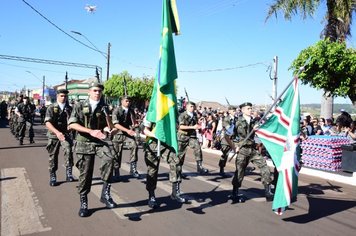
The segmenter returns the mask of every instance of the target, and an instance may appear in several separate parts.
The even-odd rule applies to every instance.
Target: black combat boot
[[[115,182],[119,182],[120,180],[120,169],[118,168],[114,168],[113,171],[113,176],[112,181]]]
[[[130,165],[130,173],[133,177],[137,178],[141,177],[140,176],[137,170],[137,162],[131,162]]]
[[[87,217],[89,216],[88,203],[88,199],[86,194],[80,194],[80,204],[81,202],[79,213],[78,213],[80,217]]]
[[[225,173],[224,168],[225,167],[220,167],[219,175],[223,177],[223,178],[230,177]]]
[[[187,201],[187,199],[186,199],[181,196],[180,189],[180,184],[179,182],[176,182],[172,183],[172,190],[171,199],[175,200],[180,203],[186,203]]]
[[[111,184],[104,182],[103,185],[102,192],[101,196],[100,201],[105,204],[107,208],[113,208],[117,207],[117,205],[113,200],[110,193]]]
[[[266,184],[264,185],[265,191],[265,193],[266,201],[270,202],[268,201],[273,201],[274,195],[272,192],[271,188],[271,184]]]
[[[19,138],[19,145],[23,145],[23,138]]]
[[[32,144],[36,143],[35,142],[33,138],[30,138],[30,143]]]
[[[150,208],[154,209],[158,207],[158,203],[157,205],[155,194],[153,190],[149,190],[149,194],[148,205]]]
[[[231,195],[227,196],[232,200],[232,203],[241,203],[245,202],[245,197],[241,194],[238,193],[238,188],[234,186],[233,185],[233,189]]]
[[[202,166],[202,161],[197,161],[197,172],[200,174],[207,174],[209,171]]]
[[[68,166],[67,168],[66,166],[66,180],[67,182],[71,182],[75,181],[75,180],[72,174],[72,166]]]
[[[56,186],[57,185],[56,178],[56,173],[54,172],[50,172],[50,180],[49,185],[52,186]]]

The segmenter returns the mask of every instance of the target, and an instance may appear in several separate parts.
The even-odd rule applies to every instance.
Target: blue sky
[[[267,68],[272,64],[274,56],[278,56],[278,92],[281,92],[292,78],[292,74],[288,67],[301,50],[317,42],[324,25],[323,18],[326,6],[322,5],[319,11],[312,19],[302,20],[300,16],[295,16],[291,22],[284,20],[281,14],[265,23],[269,0],[177,0],[181,29],[181,35],[174,38],[178,75],[178,96],[184,96],[184,87],[193,101],[217,101],[226,105],[225,97],[233,104],[239,104],[246,101],[250,101],[255,104],[271,103],[272,85]],[[108,41],[111,45],[110,74],[117,74],[125,70],[134,76],[153,76],[157,65],[160,40],[162,0],[25,0],[33,7],[68,34],[89,45],[88,39],[100,50],[106,52]],[[97,65],[103,67],[103,78],[106,79],[106,60],[101,54],[82,45],[49,23],[21,0],[3,0],[0,18],[0,54]],[[46,76],[46,85],[55,85],[63,82],[66,70],[70,79],[85,79],[96,74],[93,69],[49,65],[0,59],[0,90],[18,90],[25,86],[29,88],[38,88],[42,86],[42,76]],[[301,103],[320,103],[322,92],[306,86],[300,86]],[[96,13],[89,13],[84,9],[87,4],[97,6]],[[350,99],[336,98],[335,103],[351,103]],[[349,46],[356,47],[356,38],[348,41]],[[82,33],[85,37],[70,32],[75,31]],[[356,34],[355,23],[351,32]]]

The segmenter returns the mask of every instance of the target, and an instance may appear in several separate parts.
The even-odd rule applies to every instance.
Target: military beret
[[[187,104],[188,106],[189,104],[195,106],[197,105],[193,102],[192,101],[188,101]]]
[[[127,99],[130,100],[132,98],[128,95],[125,95],[121,97],[121,100]]]
[[[57,94],[67,94],[70,92],[68,90],[64,89],[59,89],[58,91],[57,89]]]
[[[248,102],[244,102],[246,103],[243,103],[239,106],[240,108],[241,109],[246,106],[251,106],[252,108],[252,103]]]
[[[237,108],[234,106],[230,106],[232,105],[228,106],[228,110],[235,110]]]
[[[101,88],[103,91],[104,87],[101,83],[95,82],[93,82],[89,84],[89,88],[96,87]]]

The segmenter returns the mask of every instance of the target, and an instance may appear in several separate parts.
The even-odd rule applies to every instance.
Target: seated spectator
[[[352,121],[351,125],[350,126],[350,127],[345,129],[346,135],[349,139],[351,141],[354,143],[356,143],[356,121]]]

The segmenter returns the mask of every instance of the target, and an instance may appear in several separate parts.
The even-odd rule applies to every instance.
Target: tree
[[[275,0],[274,4],[270,5],[270,7],[266,19],[267,20],[273,15],[277,16],[277,11],[283,11],[285,20],[291,20],[292,15],[301,14],[302,18],[305,19],[309,16],[311,16],[315,13],[319,6],[322,2],[326,2],[327,11],[325,16],[326,24],[322,33],[323,38],[328,38],[332,42],[344,42],[347,37],[351,37],[351,33],[350,29],[352,21],[352,15],[356,10],[356,0],[286,0]],[[332,116],[332,102],[330,102],[327,107],[322,105],[322,112],[323,116],[330,117]],[[324,94],[328,96],[333,94],[326,90]]]
[[[126,81],[126,86],[127,94],[133,99],[134,103],[141,104],[149,100],[151,96],[153,88],[153,84],[154,82],[153,78],[144,77],[140,78],[134,78],[126,71],[124,71],[119,74],[114,74],[109,80],[105,82],[105,94],[111,98],[115,98],[117,99],[124,95],[125,95],[125,91],[124,84]]]
[[[349,97],[355,106],[356,104],[356,50],[351,48],[347,48],[345,43],[336,42],[332,42],[328,39],[318,42],[314,45],[302,50],[298,57],[292,62],[291,70],[292,68],[295,74],[304,64],[309,59],[304,71],[300,73],[299,77],[303,84],[309,84],[313,87],[327,91],[328,91],[334,96]]]

